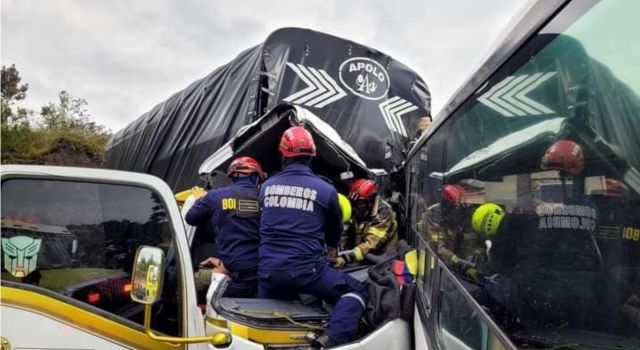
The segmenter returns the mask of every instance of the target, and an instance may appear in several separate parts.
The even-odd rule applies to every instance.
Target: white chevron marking
[[[406,137],[409,137],[404,123],[402,121],[401,116],[416,110],[419,108],[411,103],[397,96],[392,98],[379,104],[379,108],[383,116],[385,123],[390,130]]]
[[[410,102],[404,101],[407,102],[400,105],[389,110],[389,113],[396,122],[396,123],[399,127],[400,133],[405,136],[407,136],[407,132],[403,122],[402,121],[397,113],[398,112],[404,109],[410,108],[412,105]]]
[[[543,105],[533,100],[526,96],[527,94],[547,80],[556,74],[556,72],[550,72],[545,74],[541,77],[534,83],[514,96],[524,103],[527,103],[541,111],[542,113],[549,114],[554,113],[554,111]]]
[[[398,97],[394,97],[390,99],[383,102],[379,104],[379,108],[383,117],[384,120],[387,125],[388,129],[397,132],[399,132],[391,122],[390,118],[387,114],[384,108],[387,104],[392,103],[400,98]]]
[[[523,116],[527,114],[511,104],[504,101],[504,100],[500,98],[508,93],[524,79],[528,76],[523,75],[522,76],[518,76],[513,79],[511,79],[509,83],[505,85],[502,89],[493,96],[492,95],[492,99],[501,105],[501,106],[517,116]]]
[[[519,80],[521,83],[503,96],[503,98],[505,101],[514,105],[526,112],[523,115],[531,114],[529,115],[537,115],[541,113],[529,105],[525,104],[514,98],[514,94],[521,90],[530,84],[539,77],[542,73],[537,73],[528,77],[528,79],[526,75],[522,75]]]
[[[287,65],[307,84],[306,88],[295,93],[283,99],[283,101],[289,102],[293,101],[297,98],[305,95],[315,90],[316,89],[314,84],[302,73],[300,71],[296,65],[287,61]]]
[[[283,101],[303,105],[310,107],[322,108],[348,95],[343,89],[339,87],[335,80],[323,70],[288,62],[286,63],[307,86],[307,87],[283,99]]]
[[[319,82],[307,68],[303,66],[299,66],[300,70],[311,80],[316,88],[316,90],[294,101],[295,103],[302,104],[307,101],[312,99],[317,96],[322,94],[322,93],[326,92],[326,88]]]
[[[343,89],[338,86],[337,82],[330,77],[324,70],[319,70],[319,71],[323,76],[325,80],[329,82],[333,89],[336,93],[336,95],[329,98],[323,102],[318,104],[316,107],[318,108],[322,108],[327,105],[336,101],[346,96],[347,94]]]
[[[405,101],[399,97],[398,96],[397,100],[387,104],[384,108],[385,113],[386,113],[389,118],[390,122],[394,125],[394,130],[402,135],[401,128],[398,124],[399,121],[391,115],[390,110],[391,109],[397,106],[402,105]]]
[[[497,84],[493,86],[490,90],[478,97],[479,102],[507,117],[548,114],[554,113],[554,111],[546,106],[528,97],[527,94],[531,92],[545,81],[553,76],[558,72],[549,72],[545,73],[525,74],[517,76],[511,76],[507,77]]]
[[[488,91],[484,94],[479,97],[478,100],[479,101],[487,106],[492,109],[496,110],[501,114],[505,116],[510,117],[514,116],[514,115],[493,102],[489,98],[497,91],[498,91],[505,85],[514,78],[510,76],[495,85]]]
[[[411,104],[411,105],[401,110],[397,111],[396,116],[397,116],[400,121],[401,119],[401,117],[406,114],[418,109],[418,107],[414,105]],[[408,136],[404,123],[401,122],[401,123],[405,136]]]
[[[310,69],[315,76],[321,83],[326,90],[327,91],[309,102],[305,105],[312,106],[326,99],[331,96],[335,95],[336,93],[328,82],[325,81],[323,76],[316,70],[312,68],[310,68]]]

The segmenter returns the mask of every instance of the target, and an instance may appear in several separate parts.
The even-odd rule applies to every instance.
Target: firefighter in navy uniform
[[[383,255],[387,250],[395,248],[398,240],[396,215],[390,205],[377,195],[377,187],[374,181],[367,179],[357,179],[352,182],[349,192],[353,215],[351,222],[346,231],[346,246],[347,250],[340,252],[335,264],[336,267],[343,267],[346,263],[361,262],[368,253]]]
[[[208,258],[200,264],[214,266],[214,271],[227,273],[231,279],[225,291],[224,297],[254,297],[257,292],[257,276],[259,233],[259,215],[258,193],[260,184],[264,179],[264,174],[259,163],[251,157],[237,157],[229,166],[227,174],[233,181],[232,185],[211,190],[194,204],[185,217],[186,223],[196,226],[209,224],[218,227],[219,233],[217,238],[219,258]],[[208,287],[210,279],[210,273],[201,273],[198,279],[202,279],[204,287]]]
[[[511,312],[516,315],[518,321],[527,326],[588,328],[594,326],[598,317],[598,295],[601,295],[603,263],[599,248],[594,238],[594,233],[598,220],[598,213],[593,202],[584,196],[584,190],[578,185],[583,178],[584,158],[582,148],[575,142],[568,140],[554,142],[546,151],[541,161],[541,170],[557,170],[563,187],[561,203],[547,202],[536,203],[534,212],[508,214],[500,228],[491,255],[492,265],[501,275],[498,283],[490,287],[492,295]],[[568,178],[572,179],[572,186],[567,182]]]
[[[610,314],[602,318],[607,320],[610,327],[625,330],[636,335],[640,329],[640,264],[639,260],[640,252],[640,201],[637,195],[633,195],[632,189],[625,185],[621,180],[606,178],[603,182],[605,191],[592,191],[590,198],[596,203],[601,218],[595,233],[607,270],[607,285],[613,286],[610,293],[606,304]]]
[[[329,183],[313,173],[310,167],[311,159],[317,154],[312,135],[301,126],[294,126],[284,132],[278,149],[283,157],[283,170],[266,181],[260,191],[261,218],[260,235],[259,293],[262,298],[294,299],[298,293],[311,294],[335,305],[325,333],[314,340],[314,346],[325,348],[355,340],[360,318],[365,308],[366,291],[363,285],[343,272],[330,266],[330,261],[335,259],[342,229],[341,213],[336,189]]]

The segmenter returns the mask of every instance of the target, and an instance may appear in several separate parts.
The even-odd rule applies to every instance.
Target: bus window
[[[640,346],[640,238],[640,209],[640,68],[640,48],[636,37],[640,27],[633,14],[640,13],[640,2],[616,0],[593,3],[572,2],[495,73],[488,82],[447,121],[446,145],[439,211],[442,236],[437,245],[439,256],[519,346],[555,347],[559,344],[585,344],[606,348],[630,343],[631,348]]]
[[[442,158],[444,146],[444,140],[443,133],[438,133],[431,141],[421,149],[417,156],[413,158],[410,164],[408,173],[409,192],[407,209],[409,209],[411,232],[415,238],[412,243],[418,247],[420,255],[420,273],[418,277],[421,286],[419,290],[423,296],[426,304],[430,306],[433,287],[433,272],[435,265],[435,258],[433,252],[437,250],[437,244],[441,234],[440,199],[441,195],[439,189],[442,182]]]
[[[488,324],[487,320],[483,319],[479,312],[479,308],[473,304],[463,293],[453,280],[454,276],[445,271],[441,272],[441,287],[439,321],[440,329],[437,335],[440,346],[444,349],[489,349],[496,350],[507,349],[503,342]]]

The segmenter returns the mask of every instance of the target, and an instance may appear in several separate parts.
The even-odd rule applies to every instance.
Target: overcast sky
[[[280,27],[303,27],[336,35],[372,47],[389,55],[418,72],[430,87],[433,98],[432,106],[435,115],[458,87],[465,81],[486,56],[511,19],[528,4],[528,0],[415,0],[410,1],[332,0],[268,0],[242,1],[186,0],[182,1],[134,0],[1,0],[1,63],[6,66],[15,63],[23,79],[29,86],[27,99],[19,105],[39,111],[43,104],[56,101],[58,92],[66,89],[72,96],[85,98],[89,102],[88,109],[98,122],[115,131],[119,130],[161,101],[234,58],[240,52],[265,40],[270,33]]]

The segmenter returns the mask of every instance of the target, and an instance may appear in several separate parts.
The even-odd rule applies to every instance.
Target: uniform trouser
[[[239,273],[229,273],[229,281],[224,292],[223,297],[251,298],[256,296],[258,284],[256,271],[249,271],[251,272]],[[211,279],[212,269],[202,269],[196,272],[196,288],[198,292],[205,293],[209,287]]]
[[[272,298],[292,300],[300,293],[310,294],[335,305],[325,333],[333,341],[338,345],[356,339],[359,321],[365,308],[366,298],[366,291],[364,285],[360,282],[341,271],[320,263],[313,267],[304,269],[283,271],[268,271],[262,270],[258,273],[259,279],[259,297],[264,298]]]
[[[253,270],[255,271],[250,271],[241,273],[237,273],[231,272],[229,275],[230,279],[224,292],[223,297],[246,298],[252,298],[256,297],[258,286],[257,271]]]

